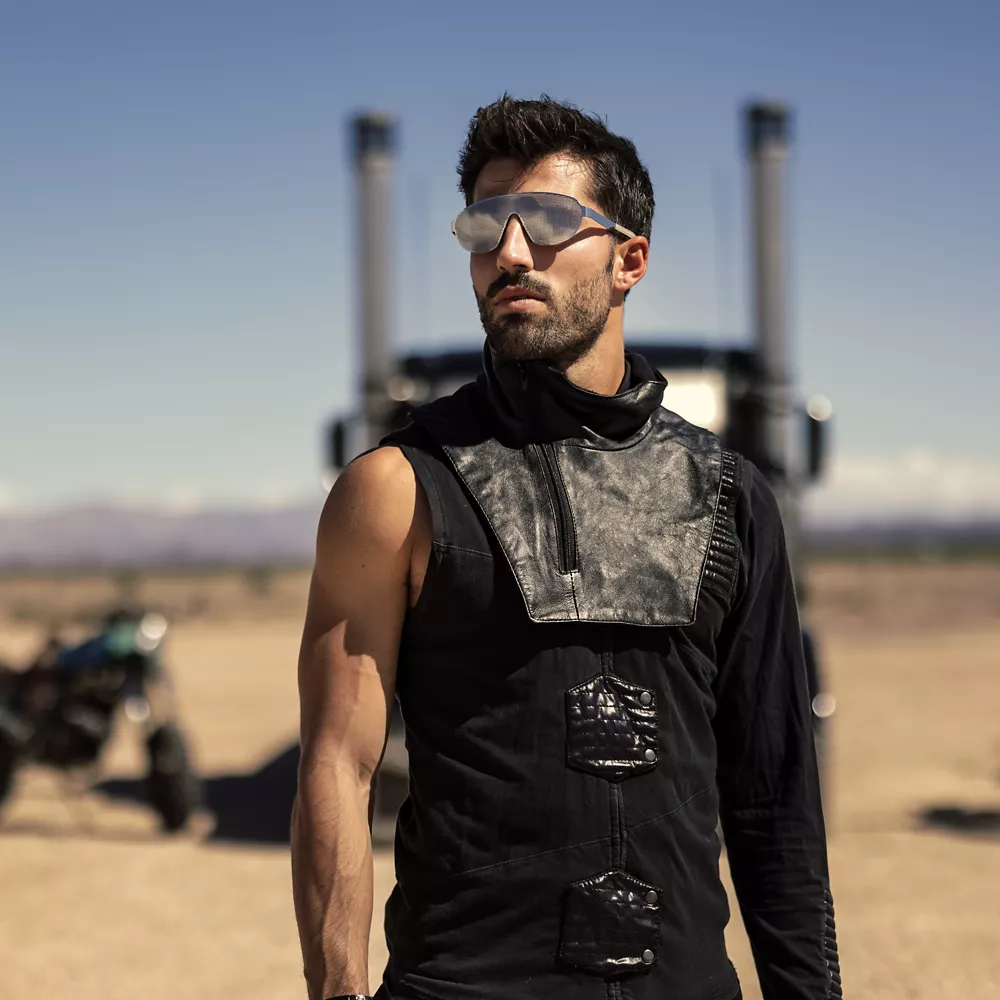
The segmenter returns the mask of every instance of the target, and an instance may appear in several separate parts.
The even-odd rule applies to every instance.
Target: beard
[[[570,288],[560,300],[554,298],[547,284],[527,274],[505,274],[490,286],[485,295],[477,296],[480,318],[490,346],[499,359],[512,362],[543,360],[562,366],[571,364],[588,353],[604,331],[610,312],[612,261],[608,267],[597,276],[582,279]],[[525,288],[546,297],[546,308],[544,315],[518,314],[493,315],[490,299],[503,289],[509,287]]]

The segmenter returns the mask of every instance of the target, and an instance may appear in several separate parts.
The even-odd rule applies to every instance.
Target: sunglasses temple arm
[[[581,206],[583,216],[591,218],[607,228],[615,231],[629,238],[634,238],[636,234],[586,206]]]

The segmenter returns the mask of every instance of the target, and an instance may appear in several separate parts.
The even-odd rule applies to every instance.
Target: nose
[[[530,241],[522,226],[520,219],[516,215],[512,215],[508,221],[500,243],[496,250],[498,271],[509,273],[516,271],[527,271],[533,269],[533,260]]]

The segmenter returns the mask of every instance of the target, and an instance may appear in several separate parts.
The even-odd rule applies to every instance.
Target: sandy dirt
[[[198,1000],[235,995],[247,1000],[305,997],[290,892],[288,847],[281,834],[294,771],[286,752],[295,740],[297,709],[294,670],[306,577],[292,573],[269,579],[229,576],[125,581],[137,596],[160,603],[176,617],[169,648],[186,722],[218,813],[199,817],[192,830],[175,839],[159,835],[151,813],[129,797],[127,779],[140,774],[141,758],[127,729],[117,738],[105,775],[117,779],[105,793],[74,789],[47,771],[25,771],[0,821],[0,999],[13,1000],[69,995],[81,1000]],[[829,565],[812,570],[809,590],[831,688],[839,700],[831,742],[827,799],[832,875],[847,996],[871,1000],[993,1000],[1000,995],[1000,612],[1000,566]],[[88,578],[0,580],[0,659],[25,661],[37,645],[46,621],[55,615],[83,615],[112,597],[123,584]],[[373,988],[385,959],[380,910],[393,878],[391,855],[380,849],[375,858],[377,898],[371,957]],[[731,950],[749,1000],[760,997],[738,916],[731,927]]]

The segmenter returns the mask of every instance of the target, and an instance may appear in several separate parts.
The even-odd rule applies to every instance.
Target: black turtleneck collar
[[[594,436],[619,441],[628,437],[643,427],[661,402],[667,381],[640,355],[625,351],[625,377],[616,395],[605,395],[587,390],[575,385],[561,372],[544,361],[512,362],[498,361],[487,343],[484,347],[483,360],[486,392],[491,411],[507,433],[520,443]]]

